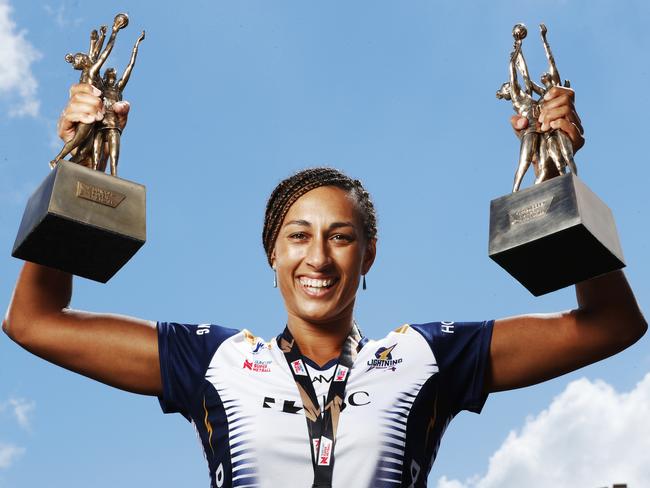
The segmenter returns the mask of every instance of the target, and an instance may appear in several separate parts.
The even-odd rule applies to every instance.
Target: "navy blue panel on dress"
[[[197,395],[199,402],[195,401],[191,407],[190,414],[200,439],[209,468],[212,488],[228,487],[233,485],[232,478],[232,463],[229,440],[230,434],[225,407],[215,388],[209,381],[204,380]]]
[[[489,352],[494,320],[483,322],[436,322],[411,326],[422,334],[432,349],[438,365],[440,378],[439,389],[445,393],[452,416],[462,410],[468,410],[479,414],[488,396],[483,390],[486,371],[489,366]]]
[[[158,322],[158,343],[163,394],[159,398],[163,413],[180,413],[190,421],[191,405],[204,379],[206,371],[215,352],[224,341],[240,331],[210,324],[194,325],[163,322]]]

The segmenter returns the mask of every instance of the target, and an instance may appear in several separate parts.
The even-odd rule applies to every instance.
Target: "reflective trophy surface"
[[[12,256],[65,271],[96,281],[105,283],[133,256],[146,240],[145,189],[143,185],[116,177],[120,151],[121,129],[113,105],[122,100],[122,93],[134,68],[139,46],[145,36],[143,31],[133,47],[129,62],[120,78],[114,68],[107,68],[102,77],[99,72],[113,49],[118,32],[128,25],[128,15],[119,13],[115,18],[107,41],[104,46],[108,29],[104,26],[91,32],[89,52],[65,55],[65,59],[77,70],[81,70],[80,83],[88,83],[101,92],[105,112],[102,120],[89,123],[78,123],[74,137],[65,143],[62,149],[50,163],[52,170],[28,200],[13,248]],[[104,173],[110,159],[110,174]],[[62,159],[70,154],[70,161]]]
[[[514,111],[528,120],[528,125],[520,135],[520,153],[511,194],[492,200],[490,208],[489,256],[507,271],[536,297],[625,266],[621,247],[611,211],[578,177],[571,140],[561,129],[541,130],[538,120],[546,92],[555,86],[571,86],[567,80],[562,83],[547,37],[547,27],[540,23],[540,32],[549,68],[541,77],[542,87],[530,79],[521,46],[528,32],[523,24],[516,24],[513,29],[514,46],[509,61],[509,79],[496,93],[497,98],[511,101]],[[524,175],[532,164],[535,172],[535,183],[532,187],[520,190]]]

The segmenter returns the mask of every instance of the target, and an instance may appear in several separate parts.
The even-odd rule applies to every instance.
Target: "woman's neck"
[[[333,321],[326,324],[316,324],[308,322],[299,318],[289,316],[287,325],[290,331],[297,343],[303,356],[307,357],[316,363],[321,366],[333,359],[337,359],[340,355],[342,347],[352,328],[353,324],[352,316],[344,319]]]

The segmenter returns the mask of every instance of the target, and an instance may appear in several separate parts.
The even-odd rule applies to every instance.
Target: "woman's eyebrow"
[[[345,221],[343,222],[335,222],[330,225],[330,229],[335,229],[343,227],[351,227],[355,228],[355,224],[353,222]]]
[[[332,223],[329,227],[330,230],[345,227],[355,227],[354,223],[349,221],[342,221],[340,222],[336,222]],[[311,227],[313,225],[309,221],[300,219],[296,220],[289,221],[284,224],[285,227],[291,225],[295,225],[307,227]]]
[[[311,223],[305,220],[291,220],[293,221],[289,221],[284,224],[285,227],[291,225],[297,225],[302,226],[311,227]]]

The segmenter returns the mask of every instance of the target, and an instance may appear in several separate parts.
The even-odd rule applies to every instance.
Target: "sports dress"
[[[329,464],[332,488],[357,487],[426,487],[428,475],[444,432],[451,419],[462,409],[479,413],[486,399],[483,388],[494,321],[480,322],[443,322],[403,325],[379,341],[360,338],[348,369],[334,360],[320,368],[306,357],[289,363],[281,335],[267,343],[246,330],[236,330],[210,324],[194,325],[158,322],[160,361],[163,391],[159,400],[164,413],[180,413],[192,422],[200,438],[209,468],[212,488],[231,487],[295,487],[328,486],[315,483],[316,463]],[[311,438],[308,417],[316,415],[319,419],[326,410],[330,386],[343,381],[344,391],[335,416],[333,453]],[[319,405],[310,404],[296,379],[310,381]]]

